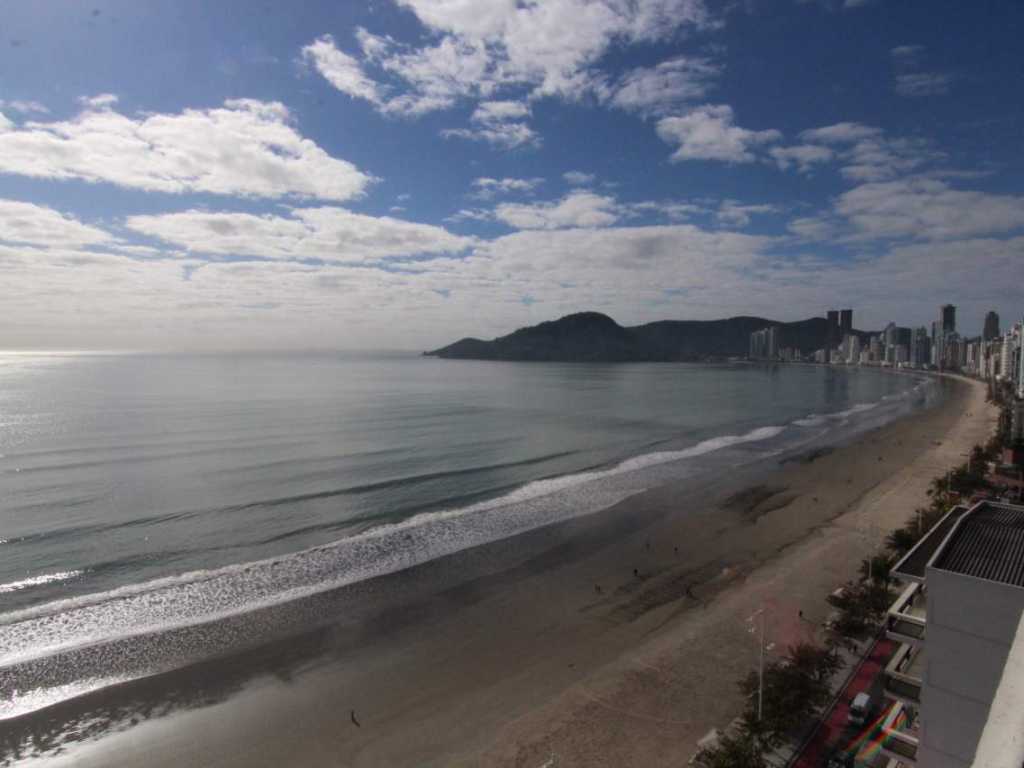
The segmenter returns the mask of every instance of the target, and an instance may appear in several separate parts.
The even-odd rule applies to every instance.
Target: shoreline
[[[599,714],[637,709],[636,692],[623,683],[639,674],[631,659],[656,668],[678,634],[696,639],[694,626],[753,585],[748,575],[772,569],[838,527],[838,520],[915,462],[911,451],[929,453],[920,426],[947,431],[960,421],[954,405],[977,394],[981,384],[953,385],[954,395],[936,407],[870,431],[846,444],[803,461],[769,462],[742,470],[731,481],[652,489],[597,514],[478,548],[397,579],[410,594],[377,617],[368,606],[381,598],[373,584],[363,590],[368,612],[294,638],[82,697],[43,711],[38,728],[83,707],[109,715],[103,726],[124,731],[81,746],[53,763],[96,764],[298,764],[328,762],[345,765],[541,765],[552,754],[594,765],[658,764],[668,754],[685,761],[708,722],[718,725],[736,686],[722,682],[715,700],[700,703],[698,718],[677,703],[648,708],[655,721],[673,721],[673,747],[644,738],[659,747],[644,762],[614,754],[614,725]],[[704,634],[722,661],[736,656],[736,642],[715,639],[746,632],[741,625]],[[169,691],[198,694],[173,714],[146,708]],[[890,438],[899,444],[878,449],[888,456],[883,466],[871,466],[857,450]],[[680,511],[676,492],[711,499],[705,511]],[[824,502],[812,489],[835,482],[845,463],[849,481]],[[363,724],[357,730],[349,721],[349,709],[356,709]],[[475,566],[481,574],[468,582],[458,577]],[[632,745],[635,736],[619,732],[618,741]],[[275,732],[254,725],[275,722]],[[823,612],[825,590],[815,597]],[[259,681],[245,683],[255,669]],[[331,607],[325,597],[316,609]]]

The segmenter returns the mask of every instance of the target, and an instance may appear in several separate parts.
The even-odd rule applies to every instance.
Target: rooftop
[[[1024,508],[985,501],[973,506],[967,514],[963,515],[939,549],[931,564],[935,568],[974,577],[1024,587]]]
[[[891,573],[894,578],[910,581],[922,582],[925,577],[925,568],[956,523],[969,509],[965,506],[957,506],[952,509],[934,526],[925,535],[892,569]]]

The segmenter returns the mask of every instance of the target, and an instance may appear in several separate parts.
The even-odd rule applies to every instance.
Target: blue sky
[[[546,0],[376,0],[366,3],[5,2],[0,60],[0,347],[206,349],[269,347],[431,348],[466,334],[491,336],[572,311],[595,308],[627,324],[666,318],[703,319],[749,313],[789,321],[852,305],[858,328],[929,323],[941,302],[957,303],[962,331],[976,333],[988,308],[1013,321],[1024,312],[1024,158],[1021,154],[1024,5],[1014,2],[968,3],[951,0]]]

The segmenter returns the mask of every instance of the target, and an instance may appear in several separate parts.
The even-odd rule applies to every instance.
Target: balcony
[[[914,708],[920,705],[922,678],[925,662],[925,652],[924,648],[914,646],[908,643],[904,643],[899,648],[885,669],[884,673],[885,685],[884,692],[885,696]]]
[[[901,643],[906,643],[919,648],[924,641],[926,622],[926,598],[922,583],[913,582],[907,586],[890,608],[887,615],[886,633],[887,637]]]
[[[884,737],[881,747],[882,754],[886,757],[907,765],[916,765],[918,748],[919,744],[917,723],[909,718],[902,703],[897,702],[886,717],[882,725],[882,730]]]

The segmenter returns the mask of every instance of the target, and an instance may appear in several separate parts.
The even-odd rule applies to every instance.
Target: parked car
[[[849,723],[855,725],[864,725],[867,721],[870,715],[872,706],[872,701],[870,695],[864,691],[855,696],[850,705],[848,719]]]
[[[855,764],[855,757],[853,753],[836,747],[827,754],[824,764],[825,768],[854,768]]]

